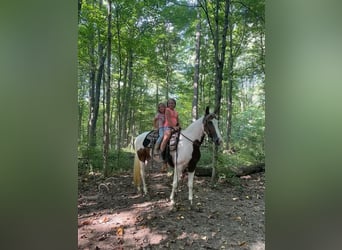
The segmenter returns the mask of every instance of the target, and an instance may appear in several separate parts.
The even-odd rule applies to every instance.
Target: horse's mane
[[[191,123],[188,127],[187,127],[182,131],[191,131],[194,127],[198,125],[198,123],[202,123],[202,122],[204,118],[204,116],[201,117],[195,121]]]
[[[182,133],[189,137],[193,140],[198,139],[200,139],[201,135],[202,134],[194,134],[194,133],[196,130],[196,126],[198,126],[202,124],[204,117],[203,115],[202,117],[201,117],[195,121],[191,123],[188,127],[183,130],[182,129]],[[202,131],[198,131],[201,133],[202,133]]]

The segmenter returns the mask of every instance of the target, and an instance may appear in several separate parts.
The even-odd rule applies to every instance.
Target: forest
[[[265,119],[265,2],[250,0],[235,1],[229,0],[175,0],[171,1],[159,0],[106,0],[78,0],[78,26],[79,32],[78,47],[78,149],[79,171],[95,171],[107,176],[120,171],[131,171],[133,160],[132,156],[134,139],[140,133],[153,129],[152,122],[159,102],[165,102],[169,98],[175,98],[181,123],[184,128],[203,114],[206,106],[218,110],[220,130],[225,142],[218,150],[218,160],[215,164],[219,176],[229,176],[233,167],[264,163],[265,157],[264,139]],[[214,149],[207,140],[202,148],[202,158],[198,165],[209,165]]]

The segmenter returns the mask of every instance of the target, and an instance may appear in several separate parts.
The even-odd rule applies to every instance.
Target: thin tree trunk
[[[131,95],[132,90],[133,78],[133,50],[130,50],[129,53],[128,75],[128,86],[126,92],[126,96],[125,100],[127,103],[125,113],[125,119],[124,119],[126,126],[132,124],[130,114],[132,94]],[[125,126],[124,132],[125,130],[125,141],[126,139],[125,147],[128,146],[129,142],[129,135],[131,134],[130,129],[131,126],[128,126],[128,130]]]
[[[227,135],[226,150],[230,149],[231,140],[232,120],[232,114],[233,100],[232,96],[233,88],[233,66],[234,62],[233,51],[233,27],[234,26],[230,25],[229,38],[229,47],[228,76],[228,80],[227,101]]]
[[[226,45],[226,38],[228,29],[229,19],[230,0],[225,0],[225,9],[224,16],[223,27],[221,35],[222,38],[221,43],[221,47],[219,47],[219,14],[220,4],[219,6],[220,1],[218,0],[216,1],[215,22],[215,34],[214,38],[215,60],[215,110],[218,117],[220,117],[221,98],[222,94],[222,87],[223,71],[225,59]],[[213,166],[212,179],[211,177],[212,183],[215,179],[216,169],[216,162],[218,147],[215,147],[214,151],[213,162]]]
[[[105,113],[104,139],[103,160],[104,176],[108,176],[110,172],[109,164],[108,160],[110,139],[109,134],[110,136],[110,130],[109,132],[110,124],[110,107],[111,95],[110,91],[111,71],[111,42],[112,38],[111,31],[111,0],[109,0],[108,3],[108,32],[107,36],[108,40],[107,55],[107,72],[106,91],[105,96],[106,100]]]
[[[118,50],[118,66],[119,76],[117,82],[117,110],[116,114],[117,128],[116,149],[118,153],[119,151],[121,146],[121,129],[122,131],[121,124],[121,118],[122,120],[121,111],[121,90],[122,70],[122,57],[121,44],[120,23],[119,21],[120,19],[119,13],[120,9],[118,6],[116,9],[115,7],[116,13],[116,28],[117,32]],[[117,157],[117,161],[116,163],[118,166],[119,162],[119,157]],[[119,152],[118,154],[117,156],[119,156]]]
[[[123,76],[122,83],[123,81],[122,92],[122,97],[123,103],[121,111],[122,115],[120,116],[122,117],[121,122],[120,136],[121,140],[120,144],[120,148],[124,146],[127,134],[126,132],[127,116],[128,103],[127,96],[128,88],[127,90],[128,80],[129,68],[130,58],[129,60],[130,55],[128,54],[130,53],[129,50],[124,64]]]
[[[95,33],[95,29],[91,38],[91,46],[90,50],[91,58],[91,73],[90,82],[91,86],[89,95],[90,97],[90,102],[89,125],[89,136],[88,141],[91,148],[95,147],[97,144],[97,139],[96,135],[98,115],[99,113],[100,95],[101,91],[100,90],[101,86],[104,67],[105,58],[104,47],[101,42],[100,35],[100,30],[97,30],[98,44],[97,52],[98,54],[98,68],[96,71],[95,54],[95,39],[94,35]],[[102,3],[99,1],[99,8],[102,8]]]
[[[225,11],[223,27],[222,34],[221,47],[219,50],[219,35],[218,28],[219,30],[218,23],[218,16],[217,16],[215,20],[216,22],[216,28],[215,51],[215,64],[216,68],[215,77],[215,92],[216,90],[215,99],[215,110],[217,110],[217,113],[219,117],[220,115],[220,109],[221,103],[222,89],[223,71],[225,59],[226,47],[226,40],[228,29],[229,20],[229,16],[230,0],[226,0],[225,3]],[[219,4],[219,0],[217,0],[217,11],[216,9],[217,15],[218,15]]]
[[[81,12],[82,6],[82,0],[78,0],[78,24],[80,21]]]
[[[94,147],[96,144],[96,126],[94,123],[95,118],[94,120],[95,113],[94,115],[95,106],[94,108],[95,98],[95,77],[96,73],[95,56],[95,44],[93,32],[90,39],[90,46],[89,50],[90,62],[89,82],[90,86],[89,89],[89,108],[88,129],[88,143],[89,147]]]
[[[82,127],[83,113],[84,107],[83,103],[79,102],[78,103],[78,145],[81,145],[82,143],[83,134],[82,133]]]
[[[199,81],[199,77],[200,57],[200,48],[201,42],[200,44],[201,36],[201,18],[200,11],[201,10],[197,9],[197,20],[198,22],[196,28],[196,42],[195,59],[194,78],[193,94],[192,111],[192,119],[193,121],[197,120],[198,116],[198,95]]]

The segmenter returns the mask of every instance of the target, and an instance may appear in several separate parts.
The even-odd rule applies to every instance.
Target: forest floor
[[[79,175],[78,223],[78,249],[111,249],[208,249],[243,249],[258,250],[265,249],[265,204],[264,200],[265,186],[265,177],[263,172],[232,179],[222,179],[214,186],[210,184],[210,177],[194,177],[194,199],[192,207],[188,199],[188,193],[186,176],[180,183],[179,191],[176,195],[176,203],[172,208],[169,201],[172,179],[171,170],[167,173],[161,173],[158,164],[153,166],[149,166],[147,180],[150,194],[146,196],[137,193],[132,182],[132,173],[122,173],[106,179],[102,178],[101,175]]]

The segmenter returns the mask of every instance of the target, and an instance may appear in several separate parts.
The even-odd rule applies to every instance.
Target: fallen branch
[[[233,167],[231,169],[235,174],[235,176],[239,177],[255,173],[264,172],[265,170],[265,163],[260,163],[258,164],[249,166],[245,166]]]
[[[264,172],[265,170],[265,163],[259,163],[259,164],[248,166],[241,166],[231,167],[231,169],[235,176],[239,177],[255,173]],[[212,176],[212,166],[210,165],[206,165],[208,166],[199,166],[196,168],[195,175],[198,176]]]

